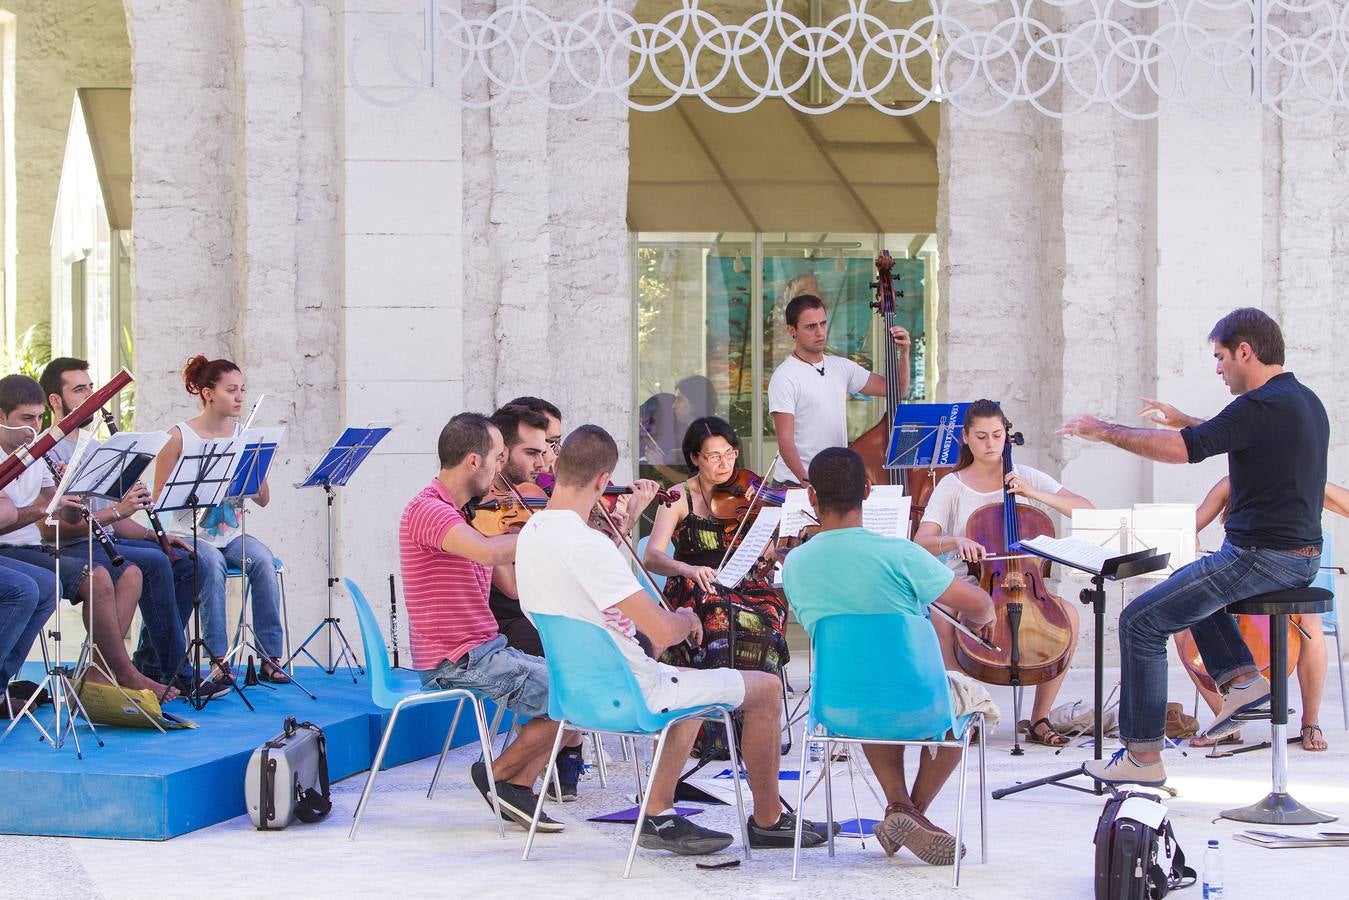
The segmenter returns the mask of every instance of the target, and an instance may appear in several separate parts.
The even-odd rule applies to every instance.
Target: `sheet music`
[[[903,488],[899,485],[879,485],[873,487],[862,508],[863,528],[892,537],[907,538],[911,498],[903,495]]]
[[[1175,569],[1194,561],[1196,553],[1196,505],[1192,503],[1151,503],[1134,505],[1133,540],[1130,550],[1154,549],[1160,552],[1169,552],[1170,568]]]
[[[285,430],[284,426],[245,428],[238,437],[243,441],[241,456],[226,496],[231,499],[255,496],[260,490]]]
[[[126,495],[143,474],[170,438],[166,432],[156,431],[147,433],[123,432],[111,436],[100,445],[88,442],[90,449],[81,456],[80,447],[86,445],[83,436],[67,469],[68,479],[67,492],[73,495],[84,495],[115,502]]]
[[[162,488],[154,507],[157,513],[187,508],[204,508],[220,503],[231,481],[243,447],[242,437],[236,437],[213,439],[185,438],[181,457]]]
[[[1102,547],[1077,538],[1054,538],[1046,536],[1038,536],[1018,542],[1021,547],[1035,550],[1064,561],[1091,572],[1099,574],[1107,562],[1120,555],[1113,547]]]
[[[51,520],[61,499],[67,492],[78,466],[91,443],[90,435],[81,429],[77,441],[76,448],[66,466],[53,494],[52,499],[45,511],[48,524],[52,524]]]
[[[756,560],[760,558],[768,543],[777,531],[783,512],[781,508],[765,507],[759,511],[755,520],[741,541],[736,551],[718,574],[715,582],[729,588],[734,588],[744,577]]]
[[[780,533],[791,536],[797,535],[804,526],[819,524],[814,512],[809,502],[807,489],[801,488],[793,488],[785,492],[781,513]]]

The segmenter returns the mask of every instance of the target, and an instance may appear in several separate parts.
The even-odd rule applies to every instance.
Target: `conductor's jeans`
[[[1287,551],[1239,547],[1225,540],[1220,550],[1179,569],[1165,581],[1138,597],[1125,608],[1119,620],[1121,675],[1120,737],[1134,751],[1161,751],[1165,744],[1165,715],[1168,681],[1167,642],[1171,635],[1190,628],[1207,671],[1220,686],[1258,671],[1233,617],[1224,610],[1229,604],[1270,592],[1308,586],[1318,571],[1320,555],[1310,557]]]

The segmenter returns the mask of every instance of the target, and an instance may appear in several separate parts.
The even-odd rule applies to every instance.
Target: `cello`
[[[1048,562],[1010,550],[1017,541],[1035,536],[1056,534],[1053,523],[1044,511],[1016,502],[1016,495],[1009,490],[1004,479],[1002,502],[985,505],[971,513],[965,535],[988,549],[989,557],[980,563],[980,587],[992,597],[996,616],[992,641],[994,650],[958,631],[955,637],[955,659],[963,672],[984,683],[1022,687],[1052,680],[1068,668],[1072,626],[1063,599],[1049,592],[1044,580],[1050,570]],[[1025,442],[1020,434],[1009,432],[1003,450],[1004,476],[1013,472],[1011,446]]]
[[[1260,674],[1268,678],[1271,665],[1269,631],[1269,617],[1259,616],[1237,615],[1236,620],[1241,637],[1249,649]],[[1199,685],[1211,692],[1218,692],[1219,688],[1207,671],[1196,642],[1190,630],[1186,629],[1176,635],[1176,648],[1184,667],[1192,674]],[[1299,659],[1303,639],[1310,638],[1301,625],[1301,616],[1289,616],[1287,650],[1287,675],[1292,676]]]
[[[894,323],[896,298],[904,296],[903,291],[895,289],[894,258],[884,249],[876,259],[877,279],[872,285],[877,294],[871,304],[882,320],[886,344],[885,367],[886,393],[886,412],[877,423],[850,442],[849,447],[862,457],[871,484],[897,484],[901,482],[900,470],[885,467],[886,456],[896,412],[902,399],[900,390],[901,374],[894,342],[888,339]],[[952,471],[953,466],[904,469],[903,478],[905,493],[911,497],[909,534],[911,534],[921,520],[932,490],[940,479]]]

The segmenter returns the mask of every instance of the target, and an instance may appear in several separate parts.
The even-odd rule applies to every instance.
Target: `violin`
[[[483,498],[466,504],[462,510],[467,521],[482,534],[488,537],[518,532],[533,513],[546,507],[551,496],[552,480],[550,475],[546,486],[532,482],[511,485],[501,477]],[[605,488],[602,500],[611,513],[618,497],[633,494],[632,486],[612,485]],[[659,490],[655,497],[664,505],[669,505],[681,498],[678,489]]]
[[[899,470],[886,468],[886,454],[892,429],[894,415],[902,399],[900,392],[901,373],[894,344],[890,337],[890,330],[894,323],[896,299],[904,296],[903,291],[895,289],[894,260],[888,250],[882,250],[875,261],[878,277],[872,285],[876,293],[871,305],[883,321],[886,350],[885,359],[886,411],[877,423],[850,442],[849,447],[861,456],[869,479],[873,485],[899,484]],[[919,507],[916,518],[911,510],[911,518],[915,525],[923,513]]]
[[[1070,664],[1071,623],[1063,599],[1049,592],[1043,579],[1049,574],[1048,562],[1010,551],[1012,543],[1040,535],[1055,536],[1053,523],[1044,511],[1018,503],[1004,480],[1002,502],[986,505],[972,512],[966,527],[966,536],[986,547],[991,558],[980,563],[980,587],[992,597],[996,616],[991,648],[958,630],[955,636],[955,661],[966,674],[984,683],[1017,686],[1035,685],[1057,678]],[[1004,477],[1013,471],[1011,446],[1023,444],[1022,434],[1009,432],[1003,452]]]
[[[1238,628],[1261,674],[1268,677],[1271,665],[1270,655],[1269,616],[1236,615]],[[1187,629],[1176,635],[1177,649],[1183,665],[1205,689],[1216,692],[1220,689],[1207,671],[1192,633]],[[1288,670],[1287,674],[1291,676],[1296,668],[1302,644],[1300,638],[1308,637],[1301,625],[1301,615],[1289,616],[1289,631],[1287,644]]]
[[[715,486],[708,501],[713,515],[734,530],[753,506],[782,506],[785,501],[786,489],[765,488],[762,478],[750,470],[742,468],[736,470],[731,479]]]

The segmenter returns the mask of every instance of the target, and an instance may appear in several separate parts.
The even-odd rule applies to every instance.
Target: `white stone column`
[[[339,396],[344,426],[389,425],[394,429],[341,494],[341,539],[338,546],[338,572],[353,578],[374,601],[386,596],[387,574],[399,572],[397,530],[402,507],[437,474],[436,442],[441,429],[451,416],[464,410],[464,359],[481,359],[491,348],[476,349],[465,341],[463,293],[463,160],[460,110],[436,91],[426,91],[405,106],[374,106],[352,90],[348,72],[344,97],[344,159],[342,219],[345,247],[340,343],[342,364]],[[367,23],[346,4],[344,45],[348,48]],[[346,635],[360,646],[353,616],[343,616]],[[341,598],[339,609],[349,611],[349,603]]]

